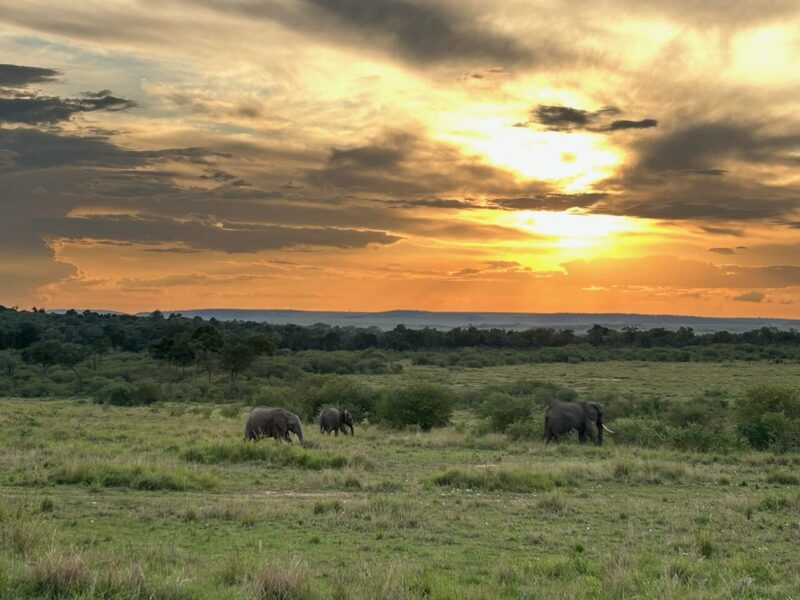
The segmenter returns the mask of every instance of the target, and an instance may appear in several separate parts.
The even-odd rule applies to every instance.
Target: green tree
[[[750,388],[734,405],[734,416],[738,432],[755,448],[762,449],[773,448],[783,451],[800,446],[800,393],[795,389],[778,385],[766,384]]]
[[[253,364],[257,357],[264,354],[271,354],[275,351],[271,340],[262,334],[255,334],[249,336],[242,341],[228,339],[222,349],[220,359],[222,368],[227,371],[232,379],[234,379]]]
[[[224,339],[218,330],[214,327],[210,325],[203,325],[195,330],[192,334],[188,342],[189,346],[193,351],[195,355],[195,359],[201,368],[207,373],[208,381],[210,383],[215,358],[218,356],[224,345]]]
[[[0,373],[9,379],[13,381],[16,371],[19,362],[15,352],[8,350],[0,351]]]
[[[75,344],[63,344],[59,351],[57,359],[58,364],[73,371],[78,378],[80,384],[82,385],[83,381],[82,377],[76,367],[87,358],[89,354],[88,348]]]
[[[408,386],[391,389],[384,394],[378,405],[378,420],[391,427],[398,428],[410,426],[417,426],[424,430],[446,425],[449,421],[454,407],[454,399],[451,393],[445,387],[430,383],[415,383]]]
[[[52,340],[47,341],[35,342],[23,350],[22,355],[23,360],[28,363],[37,365],[41,368],[43,376],[47,376],[50,368],[58,363],[62,345],[59,341]]]

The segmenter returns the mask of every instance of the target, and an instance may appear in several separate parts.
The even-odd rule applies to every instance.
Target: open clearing
[[[210,405],[160,405],[134,408],[106,407],[79,400],[2,399],[0,413],[0,598],[270,598],[283,591],[291,598],[797,598],[800,582],[797,549],[800,537],[800,456],[755,452],[724,454],[684,453],[608,444],[600,449],[567,442],[547,447],[537,442],[513,442],[498,434],[474,434],[475,416],[462,410],[450,427],[428,433],[387,431],[374,426],[356,426],[356,436],[322,437],[314,425],[306,423],[307,451],[268,440],[246,445],[241,439],[246,407],[233,417]],[[587,393],[614,392],[688,398],[705,389],[721,389],[733,395],[760,381],[797,384],[800,366],[791,364],[609,363],[541,365],[452,370],[409,366],[399,375],[357,377],[384,386],[416,378],[440,382],[458,388],[526,377],[558,382]]]

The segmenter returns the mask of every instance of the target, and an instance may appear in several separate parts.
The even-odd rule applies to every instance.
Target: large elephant
[[[295,434],[302,445],[303,437],[300,419],[297,415],[285,409],[261,406],[254,408],[250,414],[246,423],[244,435],[245,440],[257,440],[264,437],[284,440],[291,443],[290,432]]]
[[[354,424],[352,416],[349,411],[338,408],[329,407],[324,409],[320,415],[320,433],[330,433],[332,430],[337,437],[340,431],[346,435],[348,426],[350,430],[350,435],[354,435]]]
[[[598,445],[602,445],[604,430],[610,433],[614,433],[603,424],[603,408],[601,404],[589,402],[571,402],[559,401],[550,405],[545,414],[544,442],[558,441],[558,437],[573,429],[577,430],[581,444],[586,441],[587,436]],[[592,424],[596,425],[597,431],[596,435]]]

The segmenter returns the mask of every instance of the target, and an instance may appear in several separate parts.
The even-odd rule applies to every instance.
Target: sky
[[[0,305],[145,311],[216,307],[351,310],[411,309],[465,311],[666,313],[717,316],[800,317],[800,3],[795,0],[494,0],[82,0],[71,2],[0,0]]]

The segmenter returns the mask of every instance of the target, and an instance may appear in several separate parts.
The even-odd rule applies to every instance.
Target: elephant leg
[[[334,433],[335,437],[338,437],[339,432],[339,428],[337,427],[335,428],[334,429]]]
[[[597,438],[595,434],[594,428],[590,422],[589,422],[585,424],[585,429],[587,433],[593,444],[597,445]]]

